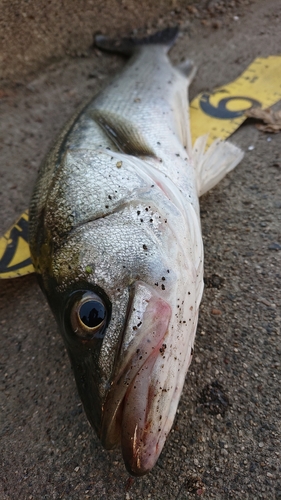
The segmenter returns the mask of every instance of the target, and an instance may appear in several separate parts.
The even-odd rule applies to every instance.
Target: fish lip
[[[155,453],[153,458],[145,460],[140,458],[137,444],[136,431],[132,440],[133,446],[127,446],[123,441],[125,427],[124,424],[124,409],[128,395],[131,391],[140,372],[152,359],[153,361],[150,365],[150,371],[152,371],[157,359],[153,352],[143,361],[143,363],[135,375],[119,402],[118,407],[112,418],[116,427],[115,430],[115,434],[118,434],[118,441],[117,439],[113,441],[110,436],[104,419],[102,419],[102,425],[100,438],[103,445],[106,449],[111,449],[116,447],[121,441],[122,455],[127,471],[133,476],[139,477],[144,475],[152,469],[156,462],[162,449],[162,445],[159,451],[158,443],[160,438],[154,440]],[[166,332],[164,336],[155,348],[158,353],[165,340]],[[110,404],[110,400],[107,400],[104,407],[104,411],[106,411],[106,406]],[[146,415],[149,411],[149,404],[146,405]],[[117,381],[115,388],[122,382]],[[153,388],[148,385],[148,390]]]
[[[138,372],[135,375],[130,383],[122,394],[122,397],[115,400],[115,411],[110,410],[110,407],[114,406],[114,396],[119,387],[122,387],[122,380],[125,376],[126,368],[124,370],[110,388],[102,408],[102,423],[99,437],[105,449],[109,450],[115,448],[120,443],[122,423],[122,418],[126,396],[130,388],[133,384]],[[139,368],[140,371],[148,360],[151,355],[145,358]],[[109,420],[114,425],[114,429],[108,425]],[[112,439],[113,435],[117,436]],[[127,367],[130,362],[125,366]]]
[[[128,388],[124,397],[122,409],[123,408],[121,425],[122,429],[121,442],[122,454],[126,469],[133,476],[140,477],[148,473],[154,466],[162,450],[162,446],[159,446],[159,441],[161,440],[161,436],[153,436],[150,442],[150,452],[144,451],[141,447],[141,445],[145,439],[147,432],[146,428],[143,430],[142,437],[138,437],[138,425],[136,425],[134,433],[130,443],[124,441],[125,427],[124,422],[125,404],[128,394],[133,386],[138,375],[138,373]],[[146,414],[149,413],[150,406],[148,402],[146,409]],[[152,370],[156,360],[156,358],[151,368]],[[149,359],[145,360],[149,362]]]
[[[104,447],[109,450],[121,442],[122,452],[126,467],[130,474],[140,476],[148,472],[154,465],[162,449],[165,440],[162,439],[163,445],[159,446],[162,434],[155,433],[155,429],[150,420],[150,409],[154,410],[152,403],[156,388],[155,382],[150,376],[154,369],[156,361],[159,357],[169,330],[169,325],[171,317],[171,307],[156,291],[140,281],[134,286],[140,288],[138,292],[145,290],[151,293],[143,318],[143,325],[132,341],[133,345],[129,351],[129,355],[125,357],[125,363],[119,365],[103,406],[100,438]],[[119,350],[119,355],[125,352],[126,339],[124,335]],[[126,327],[128,328],[133,325],[129,313]],[[136,302],[132,301],[131,306],[135,310]]]

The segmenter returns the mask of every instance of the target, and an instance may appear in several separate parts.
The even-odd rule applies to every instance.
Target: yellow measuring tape
[[[208,146],[217,138],[226,139],[241,125],[246,118],[244,112],[253,106],[259,106],[263,108],[267,108],[278,102],[281,98],[281,56],[270,56],[266,58],[257,58],[253,62],[237,79],[230,83],[217,89],[211,93],[204,92],[200,94],[191,102],[190,107],[191,135],[194,141],[201,135],[208,134]]]
[[[226,139],[241,125],[246,118],[244,112],[253,106],[259,106],[263,108],[270,107],[281,99],[281,56],[270,56],[266,58],[258,58],[234,81],[210,93],[204,92],[200,94],[190,103],[191,134],[194,142],[201,135],[208,134],[208,146],[217,138]],[[25,211],[17,221],[0,240],[0,278],[13,278],[35,272],[31,262],[28,240],[28,211]]]
[[[10,228],[0,240],[0,278],[13,278],[25,275],[35,271],[31,262],[28,238],[28,211],[25,211],[12,227]]]

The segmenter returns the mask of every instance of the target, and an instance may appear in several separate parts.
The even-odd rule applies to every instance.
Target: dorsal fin
[[[154,152],[146,142],[141,133],[132,123],[132,122],[123,118],[118,115],[106,110],[95,109],[91,110],[90,115],[103,130],[117,147],[123,152],[130,155],[139,156],[156,156]]]
[[[157,44],[167,48],[167,52],[174,43],[178,35],[179,30],[177,26],[175,27],[167,28],[163,30],[157,32],[152,35],[146,37],[140,38],[129,37],[120,39],[111,39],[105,36],[101,35],[96,35],[95,40],[95,45],[99,48],[105,51],[123,53],[121,54],[129,55],[133,54],[138,48],[144,45],[153,45]]]

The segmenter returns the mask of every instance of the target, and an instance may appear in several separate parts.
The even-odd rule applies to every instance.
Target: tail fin
[[[198,138],[195,142],[192,154],[194,165],[196,172],[198,197],[202,195],[212,188],[229,172],[237,166],[242,159],[244,155],[243,151],[241,149],[229,142],[225,142],[218,139],[213,142],[205,153],[205,149],[207,140],[207,135]]]
[[[95,40],[95,45],[99,48],[106,51],[113,52],[118,52],[127,55],[133,54],[138,47],[145,45],[159,44],[167,47],[167,52],[176,40],[179,31],[178,27],[173,27],[171,28],[167,28],[152,35],[139,39],[131,37],[117,40],[108,38],[102,35],[96,35]]]

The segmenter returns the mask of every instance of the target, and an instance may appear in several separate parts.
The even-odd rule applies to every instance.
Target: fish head
[[[41,283],[57,321],[70,357],[79,393],[87,416],[105,448],[110,449],[121,443],[124,461],[129,472],[134,475],[142,475],[149,471],[157,461],[173,422],[185,377],[191,358],[198,313],[196,302],[196,271],[191,260],[186,258],[184,247],[175,239],[175,225],[166,218],[170,207],[172,222],[181,217],[173,204],[165,198],[166,209],[160,200],[163,196],[163,190],[138,178],[139,189],[131,188],[115,206],[103,216],[93,216],[75,227],[51,252],[49,271],[41,274]],[[104,189],[107,201],[112,192],[112,176]],[[128,166],[126,177],[137,174]],[[123,162],[123,175],[127,165]],[[59,213],[68,213],[66,209]]]

